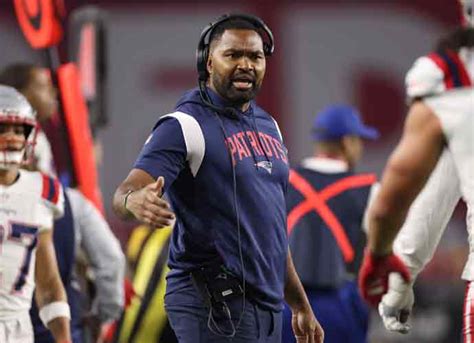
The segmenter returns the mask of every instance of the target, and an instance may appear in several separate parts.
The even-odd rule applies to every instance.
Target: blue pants
[[[306,291],[312,308],[325,333],[324,343],[366,343],[369,318],[369,309],[360,296],[355,282],[348,282],[342,288],[335,290],[312,290]],[[285,305],[283,324],[283,343],[294,343],[295,341],[291,325],[291,310]]]
[[[180,278],[179,287],[169,287],[170,284],[177,284],[168,279],[168,289],[165,298],[165,305],[169,321],[180,343],[281,343],[282,319],[282,312],[274,312],[263,309],[246,299],[244,308],[242,297],[236,297],[227,303],[228,309],[217,307],[213,309],[210,319],[210,310],[206,306],[189,278]],[[223,334],[232,334],[233,327],[237,329],[233,338],[222,337]],[[221,330],[221,336],[217,333]]]

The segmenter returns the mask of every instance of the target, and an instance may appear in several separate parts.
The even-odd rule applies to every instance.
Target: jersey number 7
[[[0,244],[11,242],[21,248],[25,249],[23,255],[23,259],[21,263],[11,290],[11,293],[21,292],[23,286],[25,285],[26,279],[30,271],[32,255],[38,241],[38,228],[36,227],[18,223],[10,223],[10,227],[6,229],[10,232],[9,233],[5,243],[3,242],[4,228],[0,225]],[[2,253],[4,252],[0,249]]]

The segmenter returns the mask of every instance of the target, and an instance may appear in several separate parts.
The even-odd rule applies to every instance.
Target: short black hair
[[[463,47],[468,48],[474,48],[474,28],[466,27],[459,27],[440,39],[437,44],[436,49],[437,52],[442,52],[447,50],[451,50],[457,52]]]
[[[7,66],[0,71],[0,84],[6,85],[14,88],[18,90],[21,90],[27,87],[31,79],[31,75],[36,66],[32,64],[24,63],[16,63]]]
[[[263,40],[262,33],[260,32],[260,28],[250,21],[242,18],[237,17],[225,21],[216,26],[213,30],[209,38],[209,44],[215,41],[220,39],[225,31],[234,29],[239,30],[252,30],[258,33]]]

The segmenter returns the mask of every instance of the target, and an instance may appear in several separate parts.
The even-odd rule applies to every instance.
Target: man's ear
[[[206,67],[208,74],[211,74],[212,72],[213,66],[212,59],[212,55],[210,51],[207,61],[206,66]]]
[[[341,138],[343,139],[340,140],[341,144],[340,142],[343,151],[346,152],[350,149],[350,146],[353,142],[352,137],[347,135]]]

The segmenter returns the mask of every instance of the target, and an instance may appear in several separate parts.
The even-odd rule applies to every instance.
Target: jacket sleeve
[[[445,229],[457,204],[461,197],[460,185],[455,168],[454,162],[449,151],[445,149],[436,167],[424,188],[418,196],[409,211],[407,218],[394,243],[394,252],[401,257],[409,269],[414,280],[419,273],[431,259]]]
[[[78,237],[80,246],[84,251],[90,262],[95,278],[95,284],[97,292],[93,307],[96,307],[100,320],[103,322],[118,318],[124,305],[124,300],[123,287],[125,267],[125,258],[119,242],[112,232],[109,226],[103,217],[93,204],[88,200],[77,190],[68,189],[67,191],[71,204],[74,219],[76,236]]]
[[[146,141],[135,163],[134,168],[143,170],[155,178],[163,176],[165,180],[165,193],[184,167],[188,166],[194,178],[199,170],[203,160],[205,152],[205,141],[203,132],[200,125],[195,118],[188,114],[181,112],[175,112],[161,117],[155,126],[151,134]]]

